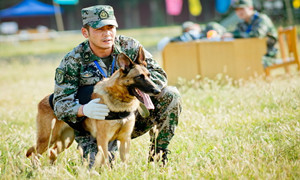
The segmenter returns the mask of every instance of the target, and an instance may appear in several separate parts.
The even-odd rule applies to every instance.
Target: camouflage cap
[[[191,21],[187,21],[185,22],[181,25],[182,29],[182,31],[183,33],[188,31],[191,30],[197,30],[201,31],[202,29],[199,24],[195,23]]]
[[[192,21],[187,21],[182,24],[182,29],[183,31],[188,28],[192,27],[194,24]]]
[[[251,0],[235,0],[232,6],[234,7],[232,8],[240,8],[249,7],[253,7],[253,1]]]
[[[112,7],[107,5],[95,5],[97,6],[93,6],[85,8],[82,9],[81,12],[83,24],[84,25],[88,24],[90,26],[95,29],[97,29],[107,25],[113,25],[117,27],[118,27],[118,25],[116,19],[114,15],[114,11]]]

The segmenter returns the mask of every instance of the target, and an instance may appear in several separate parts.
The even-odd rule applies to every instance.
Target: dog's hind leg
[[[54,147],[50,149],[49,153],[50,163],[53,164],[57,158],[58,154],[59,154],[69,147],[71,146],[72,142],[73,142],[75,137],[74,130],[72,128],[68,127],[66,127],[61,133],[60,137],[55,142],[55,143]]]
[[[36,153],[36,148],[37,147],[33,146],[29,148],[26,153],[26,157],[28,158],[34,153]]]
[[[51,147],[55,141],[57,137],[57,130],[54,130],[55,126],[57,125],[56,121],[57,121],[53,111],[49,103],[49,96],[47,96],[39,102],[38,107],[38,112],[36,121],[37,125],[37,138],[36,149],[36,153],[41,155],[42,154],[47,150],[48,146]],[[50,139],[51,137],[51,143],[50,141],[49,143]],[[51,135],[52,132],[52,137]]]

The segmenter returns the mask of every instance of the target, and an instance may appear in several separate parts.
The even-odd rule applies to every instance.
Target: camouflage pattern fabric
[[[77,122],[77,114],[80,104],[75,100],[75,96],[77,92],[79,86],[92,85],[103,79],[103,75],[101,73],[97,68],[93,61],[97,60],[99,64],[106,74],[112,71],[111,66],[107,68],[105,64],[100,58],[93,54],[89,46],[88,41],[85,41],[75,48],[64,57],[56,71],[55,80],[54,99],[53,97],[54,110],[55,114],[59,120],[62,120],[68,122]],[[138,53],[138,49],[141,44],[137,41],[131,38],[123,36],[117,36],[115,41],[114,48],[113,52],[111,56],[115,59],[119,53],[124,52],[130,58],[134,60],[136,59]],[[152,57],[149,52],[145,51],[147,66],[148,69],[151,74],[151,78],[155,84],[156,84],[161,88],[165,87],[167,83],[166,75],[164,71]],[[115,66],[116,70],[119,67]]]
[[[199,39],[201,38],[201,33],[193,30],[193,31],[184,32],[182,35],[174,37],[170,39],[170,42],[187,42]]]
[[[182,35],[174,37],[170,39],[170,42],[187,42],[200,39],[206,39],[207,37],[207,32],[210,30],[215,30],[218,34],[218,35],[222,36],[223,34],[227,32],[226,28],[220,24],[216,22],[213,21],[206,24],[206,25],[201,27],[201,31],[197,32],[199,31],[192,30],[187,32],[183,32]],[[185,23],[193,23],[188,21],[188,22]]]
[[[163,89],[159,96],[151,98],[156,109],[150,111],[150,117],[144,118],[138,114],[136,120],[134,130],[132,134],[132,138],[138,137],[144,134],[150,130],[151,144],[150,146],[154,146],[161,149],[167,149],[170,142],[175,133],[175,129],[178,123],[178,118],[182,110],[181,103],[180,95],[176,87],[167,86],[167,87]]]
[[[253,7],[253,1],[251,0],[235,0],[232,6],[234,7],[232,8],[240,8],[249,7]]]
[[[53,102],[54,106],[54,112],[58,119],[70,123],[75,123],[81,120],[76,116],[80,105],[75,98],[77,91],[80,86],[93,85],[104,78],[93,62],[96,60],[104,71],[107,74],[112,71],[112,66],[106,67],[105,63],[98,57],[94,55],[89,46],[88,41],[85,41],[75,48],[64,57],[56,71],[55,80],[55,86]],[[158,129],[158,137],[156,138],[157,146],[163,147],[167,147],[174,134],[175,127],[178,122],[178,117],[181,111],[179,94],[175,87],[171,88],[167,86],[167,79],[166,74],[164,71],[152,57],[150,53],[145,50],[147,68],[151,75],[151,80],[163,90],[159,97],[151,97],[156,108],[147,119],[143,119],[140,117],[137,118],[138,123],[134,130],[134,138],[148,132],[155,124]],[[141,45],[137,40],[123,36],[116,36],[115,43],[113,49],[112,58],[116,58],[119,53],[123,52],[131,59],[135,60],[137,56],[139,47]],[[84,157],[87,157],[87,154],[98,150],[97,149],[94,138],[91,138],[87,135],[76,131],[76,137],[75,139],[84,151]],[[119,68],[115,66],[117,70]]]
[[[274,47],[277,41],[278,36],[277,31],[270,18],[266,15],[261,13],[255,12],[254,16],[252,18],[251,22],[249,23],[242,21],[238,23],[236,28],[233,33],[234,38],[240,38],[263,37],[267,37],[267,52],[266,56],[273,57],[276,55],[277,51],[278,50]]]
[[[151,97],[153,103],[156,108],[154,110],[150,110],[150,116],[144,118],[137,113],[136,121],[134,129],[132,134],[132,138],[138,137],[148,132],[150,133],[150,147],[153,146],[160,149],[167,149],[168,146],[175,133],[175,129],[178,123],[179,116],[182,110],[181,103],[180,95],[176,87],[166,86],[162,91],[159,96],[155,97]],[[76,130],[76,135],[75,139],[83,151],[83,157],[87,159],[89,156],[90,163],[90,167],[94,163],[95,157],[98,151],[96,143],[96,139],[90,135],[86,134],[82,134]],[[117,151],[117,144],[113,142],[109,144],[109,148],[108,148],[113,156],[113,151]]]
[[[82,9],[81,12],[82,17],[83,25],[86,25],[87,24],[95,29],[101,28],[102,27],[106,25],[114,25],[115,27],[119,27],[118,26],[116,19],[114,15],[114,11],[112,7],[107,5],[100,5],[96,6],[93,6],[85,8]]]
[[[226,28],[220,24],[216,22],[212,21],[212,22],[207,23],[205,28],[202,33],[203,33],[203,37],[207,37],[207,32],[211,30],[215,30],[218,34],[218,35],[222,36],[223,34],[227,32]]]

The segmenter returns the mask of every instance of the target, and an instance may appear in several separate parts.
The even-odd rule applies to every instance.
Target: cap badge
[[[104,10],[103,10],[99,13],[99,17],[102,21],[102,19],[107,19],[108,17],[108,13]]]

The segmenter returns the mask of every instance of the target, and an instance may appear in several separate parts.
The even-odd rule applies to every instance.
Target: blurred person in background
[[[194,40],[200,39],[202,35],[201,33],[202,31],[200,25],[191,21],[187,21],[183,23],[181,27],[182,29],[182,35],[175,37],[171,38],[170,41],[171,42],[176,42],[180,41],[182,42],[186,42]]]
[[[182,24],[182,35],[175,37],[170,39],[170,42],[177,42],[179,41],[186,42],[194,40],[200,39],[211,38],[209,37],[215,36],[213,37],[221,36],[226,32],[226,28],[223,27],[223,26],[216,22],[210,22],[203,26],[202,28],[199,24],[189,21],[187,21]],[[212,36],[208,34],[209,30],[210,32],[214,32]]]
[[[171,37],[165,37],[159,41],[157,45],[157,49],[160,51],[162,51],[167,44],[171,42],[186,42],[195,40],[200,39],[202,35],[201,30],[202,32],[200,25],[190,21],[185,21],[181,26],[182,30],[182,34],[178,36],[170,38]]]
[[[201,39],[209,39],[213,40],[218,39],[225,33],[226,33],[226,28],[216,22],[210,22],[205,25],[202,27],[198,24],[191,21],[186,21],[181,25],[182,33],[181,35],[174,37],[171,38],[167,37],[164,38],[158,43],[157,48],[161,51],[168,43],[173,42],[188,42]]]
[[[77,46],[64,57],[56,70],[54,96],[53,100],[54,112],[58,119],[68,123],[71,127],[75,129],[75,139],[83,153],[83,158],[90,160],[90,166],[93,165],[98,149],[95,137],[93,137],[80,126],[82,121],[87,117],[95,119],[105,119],[109,112],[108,107],[104,104],[100,104],[94,101],[90,101],[86,104],[80,104],[76,97],[78,92],[81,87],[92,86],[103,79],[104,77],[108,77],[118,68],[115,64],[115,60],[120,52],[124,53],[134,61],[137,58],[139,47],[142,46],[138,41],[132,38],[120,35],[116,35],[116,29],[118,25],[114,15],[114,11],[112,7],[107,5],[99,5],[88,7],[81,10],[83,25],[81,31],[86,40]],[[137,116],[132,138],[136,138],[150,131],[150,144],[149,161],[162,161],[164,165],[168,160],[167,155],[170,151],[167,148],[175,132],[181,110],[181,104],[180,95],[176,87],[167,86],[167,76],[165,72],[153,58],[151,54],[144,49],[147,63],[147,68],[151,74],[151,78],[156,85],[161,88],[161,93],[157,96],[150,96],[155,108],[149,109],[150,115],[146,118],[139,114]],[[109,143],[109,149],[113,157],[113,151],[117,150],[117,144],[115,140]],[[154,158],[159,155],[160,159]],[[156,126],[156,130],[152,127]]]
[[[241,20],[236,26],[235,30],[232,32],[223,34],[223,38],[246,38],[261,37],[259,38],[267,37],[267,52],[262,60],[264,67],[266,67],[274,63],[275,58],[278,50],[274,47],[277,41],[278,36],[276,28],[271,20],[266,14],[260,13],[254,10],[253,4],[253,0],[236,0],[233,5],[236,14]]]

